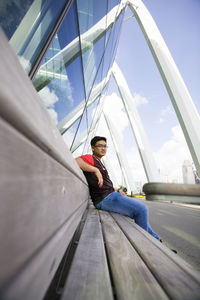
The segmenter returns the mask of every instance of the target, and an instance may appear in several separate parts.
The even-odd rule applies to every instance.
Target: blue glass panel
[[[65,117],[74,110],[79,103],[83,101],[83,108],[85,104],[85,98],[81,60],[80,56],[76,56],[81,53],[76,20],[75,2],[71,7],[58,32],[50,47],[34,80],[34,84],[48,110],[52,110],[55,117],[54,119],[57,124]]]
[[[120,3],[120,0],[108,0],[108,12],[114,7]]]
[[[94,125],[94,121],[96,120],[97,114],[96,116],[97,111],[97,107],[99,103],[99,97],[94,103],[87,108],[88,121],[88,125],[89,131]]]
[[[108,0],[108,13],[114,8],[118,6],[120,1],[116,0]],[[111,30],[110,30],[106,33],[105,42],[105,47],[109,39],[110,33],[111,35]],[[119,7],[116,11],[116,15],[118,13],[119,9]],[[113,25],[112,26],[110,29],[112,29]]]
[[[96,42],[90,50],[83,54],[83,61],[84,73],[85,81],[86,93],[86,97],[88,97],[90,93],[92,86],[93,86],[96,74],[101,61],[102,61],[102,57],[104,52],[105,40],[105,36],[100,39],[100,40]]]
[[[102,56],[100,61],[100,65],[96,74],[95,79],[93,83],[92,89],[93,88],[94,88],[99,84],[105,79],[105,77],[103,78],[104,61],[105,52],[104,50],[103,56]],[[111,29],[110,28],[108,32],[109,34],[111,33]]]
[[[103,71],[102,78],[105,78],[107,75],[108,71],[112,65],[114,61],[115,57],[116,48],[119,38],[120,34],[120,30],[123,19],[124,13],[124,11],[123,11],[118,18],[118,19],[115,23],[112,29],[111,36],[110,34],[109,39],[107,43],[105,52],[104,57],[104,66]]]
[[[105,35],[99,34],[99,30],[104,30],[106,27],[107,2],[107,0],[99,1],[95,1],[89,0],[85,1],[77,0],[78,10],[79,22],[81,37],[81,45],[83,56],[83,64],[85,81],[86,91],[86,97],[88,97],[101,60],[102,56],[104,52],[105,42]],[[97,24],[101,20],[101,27]]]
[[[95,80],[93,84],[93,88],[97,86],[98,84],[102,82],[103,67],[104,57],[104,55],[101,60],[100,65],[96,74]]]
[[[113,8],[116,12],[115,14],[115,18],[116,20],[117,15],[119,12],[119,1],[115,0],[110,0],[110,1],[108,0],[108,14]],[[110,30],[106,33],[105,42],[105,47],[109,39],[109,35],[110,36],[114,23],[111,28],[110,26]]]
[[[107,12],[107,0],[96,1],[92,0],[87,0],[81,1],[83,0],[77,0],[78,13],[79,19],[80,33],[82,34],[85,32],[105,16],[106,16]]]
[[[22,65],[27,72],[30,71],[32,66],[36,60],[41,50],[44,46],[50,33],[54,27],[56,22],[62,11],[67,1],[65,0],[56,1],[52,0],[37,0],[33,1],[29,0],[19,0],[13,1],[10,0],[1,2],[0,11],[0,22],[3,29],[7,36],[10,41],[10,45],[18,56]]]
[[[17,1],[1,0],[0,9],[0,23],[2,28],[8,39],[9,41],[19,25],[28,11],[34,0],[19,0]]]
[[[115,51],[117,40],[118,42],[120,27],[123,17],[123,12],[122,15],[120,15],[117,22],[114,26],[110,28],[106,34],[106,39],[108,42],[106,46],[105,51],[103,54],[103,55],[100,60],[100,65],[97,72],[95,77],[95,81],[93,83],[91,82],[89,83],[93,84],[92,88],[94,88],[101,82],[105,79],[109,70],[112,65],[115,55]],[[91,85],[90,87],[91,90]]]

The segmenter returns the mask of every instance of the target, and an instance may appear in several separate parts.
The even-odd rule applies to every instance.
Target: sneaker
[[[172,251],[176,254],[177,254],[177,250],[173,249],[170,250]]]
[[[176,254],[177,254],[177,250],[173,249],[169,249],[172,251]],[[158,240],[162,243],[163,243],[161,239]]]

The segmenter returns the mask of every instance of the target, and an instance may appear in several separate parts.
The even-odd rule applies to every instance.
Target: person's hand
[[[101,187],[103,186],[103,178],[101,173],[97,167],[95,171],[96,172],[94,172],[98,180],[98,184],[100,188]]]
[[[124,190],[120,189],[118,192],[123,195],[126,196],[126,193],[122,191]]]

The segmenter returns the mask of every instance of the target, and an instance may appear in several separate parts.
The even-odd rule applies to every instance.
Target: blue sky
[[[199,82],[200,76],[200,20],[200,1],[194,0],[176,0],[170,1],[154,0],[148,1],[144,1],[144,3],[152,15],[179,69],[199,112],[200,112],[200,86]],[[151,104],[145,107],[144,105],[139,108],[143,121],[148,129],[155,135],[151,138],[158,140],[156,132],[158,114],[169,106],[171,113],[168,120],[169,126],[173,126],[178,122],[176,118],[172,113],[171,103],[159,73],[146,42],[135,19],[131,18],[123,23],[117,54],[116,60],[120,67],[128,83],[132,94],[138,93],[147,98]],[[131,11],[127,9],[125,20],[132,15]],[[171,134],[163,126],[164,136]],[[153,128],[149,127],[149,122],[155,125]]]
[[[135,18],[128,18],[133,15],[130,9],[126,9],[125,18],[122,28],[116,57],[116,61],[121,69],[127,81],[132,94],[144,100],[138,107],[138,110],[159,168],[163,169],[161,173],[169,180],[182,180],[182,165],[183,161],[191,158],[181,132],[177,118],[166,90],[147,44],[139,27]],[[200,0],[142,0],[154,19],[172,55],[190,93],[198,112],[200,113],[200,26]],[[130,130],[126,128],[122,133],[123,142],[127,150],[133,153],[136,146],[132,142]],[[117,97],[118,93],[113,79],[109,87],[109,95],[113,95],[113,98]],[[172,172],[173,167],[176,171]]]
[[[146,6],[154,19],[181,73],[194,101],[200,112],[200,85],[199,83],[200,75],[200,0],[170,0],[166,1],[162,0],[143,0],[143,2]],[[138,54],[138,49],[141,57],[148,54],[149,50],[147,46],[145,48],[145,42],[143,37],[140,33],[139,26],[134,26],[138,24],[133,18],[124,22],[121,34],[117,60],[126,76],[126,69],[128,72],[126,77],[128,81],[132,73],[130,66],[130,57]],[[150,59],[146,59],[143,65],[145,65],[145,72],[152,73],[152,62]],[[134,60],[134,66],[140,64],[141,64],[141,60]],[[128,9],[126,12],[127,17],[132,15]],[[141,66],[141,72],[144,76],[144,70]],[[144,87],[143,83],[140,83],[139,88]],[[137,40],[138,46],[134,44]],[[144,44],[144,48],[139,46]],[[122,53],[127,55],[123,57]],[[153,76],[151,81],[154,81]],[[149,85],[153,83],[150,81]]]

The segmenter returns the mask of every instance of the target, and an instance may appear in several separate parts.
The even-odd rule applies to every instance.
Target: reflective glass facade
[[[70,148],[81,140],[87,138],[90,130],[95,128],[95,116],[97,112],[97,108],[103,94],[104,85],[100,86],[94,98],[92,94],[93,88],[101,84],[106,77],[113,60],[118,39],[119,39],[119,31],[124,10],[119,5],[119,1],[108,0],[98,1],[89,0],[85,1],[76,0],[72,2],[62,22],[42,60],[39,68],[33,80],[33,83],[41,98],[51,117],[58,127],[66,143]],[[47,40],[49,33],[53,30],[62,11],[69,1],[63,1],[32,0],[26,1],[22,0],[10,1],[1,1],[0,12],[0,20],[2,28],[7,36],[12,47],[18,56],[21,63],[27,73],[29,73],[34,65],[39,56],[40,52]]]
[[[44,47],[50,34],[54,27],[65,5],[69,1],[63,0],[56,1],[52,0],[2,0],[0,4],[0,22],[1,26],[9,40],[11,46],[18,56],[22,65],[28,74],[31,69],[37,60],[42,48]]]
[[[109,141],[109,155],[106,164],[109,165],[109,157],[111,157],[121,181],[125,183],[119,162],[116,155],[116,151],[109,131],[104,122],[106,120],[100,120],[103,113],[102,108],[108,88],[107,80],[106,78],[114,60],[125,9],[118,0],[104,0],[100,1],[88,0],[83,1],[77,0],[72,2],[61,24],[45,54],[41,61],[40,66],[33,80],[33,83],[47,110],[60,131],[66,144],[76,156],[90,151],[89,142],[92,136],[98,133],[99,124],[105,124],[104,135],[108,137]],[[23,10],[20,11],[21,17],[15,24],[15,29],[9,30],[5,27],[5,32],[12,46],[12,37],[16,35],[18,31],[23,32],[26,19],[29,14],[33,14],[34,7],[41,8],[41,14],[40,21],[42,26],[51,30],[55,25],[58,18],[68,1],[60,1],[58,6],[55,9],[53,1],[34,0],[26,2]],[[42,46],[42,42],[48,34],[47,30],[37,40],[33,38],[35,45],[30,41],[30,46],[27,42],[27,48],[24,53],[19,52],[14,46],[13,48],[22,62],[21,55],[29,64],[22,64],[27,72],[30,72],[32,66],[39,53],[37,49]],[[10,7],[8,4],[4,7],[8,10]],[[23,0],[19,1],[18,5],[22,4]],[[26,40],[31,36],[27,34]],[[115,181],[114,174],[112,174],[113,180]],[[52,14],[52,18],[46,18]],[[35,26],[35,34],[38,33]],[[20,35],[16,36],[20,41]],[[32,54],[28,51],[30,47]],[[17,12],[16,6],[14,11]],[[54,14],[50,13],[55,10]],[[31,20],[33,21],[34,15]]]
[[[95,117],[98,105],[101,101],[101,96],[105,94],[104,87],[101,83],[106,77],[113,60],[123,17],[124,9],[119,5],[120,1],[106,0],[98,1],[90,0],[82,1],[78,0],[72,2],[68,10],[45,55],[41,61],[40,66],[33,80],[33,83],[41,98],[51,117],[58,127],[68,147],[72,149],[79,141],[87,138],[91,129],[95,129]],[[0,19],[2,27],[19,59],[27,73],[31,72],[31,69],[38,58],[42,48],[47,41],[48,36],[55,26],[57,21],[63,10],[69,1],[63,1],[31,0],[27,1],[21,0],[15,1],[3,1],[0,8]],[[92,92],[99,85],[100,87],[94,97]],[[13,19],[16,14],[17,18]]]
[[[41,98],[51,117],[56,124],[63,135],[65,141],[70,148],[89,134],[95,115],[101,96],[101,88],[98,93],[89,105],[92,95],[92,89],[102,82],[106,77],[114,56],[115,50],[119,36],[119,28],[123,15],[123,10],[119,11],[119,1],[111,1],[107,0],[99,1],[88,0],[86,1],[73,1],[47,52],[43,58],[38,71],[33,81],[33,83]],[[19,12],[19,16],[15,23],[13,21],[10,26],[6,26],[6,20],[1,19],[2,26],[9,40],[11,45],[19,57],[26,71],[29,72],[34,62],[38,55],[39,48],[43,46],[43,41],[55,24],[58,17],[67,1],[59,1],[59,5],[55,5],[55,1],[28,1],[23,6],[22,0],[15,5],[13,2],[5,2],[1,11],[5,18],[4,11],[9,11],[8,17]],[[26,28],[29,16],[31,16],[32,29],[23,36]],[[20,49],[15,46],[12,41],[16,38],[20,45]],[[37,32],[41,29],[40,38]],[[20,9],[21,4],[25,9]],[[39,11],[40,15],[38,20]]]

